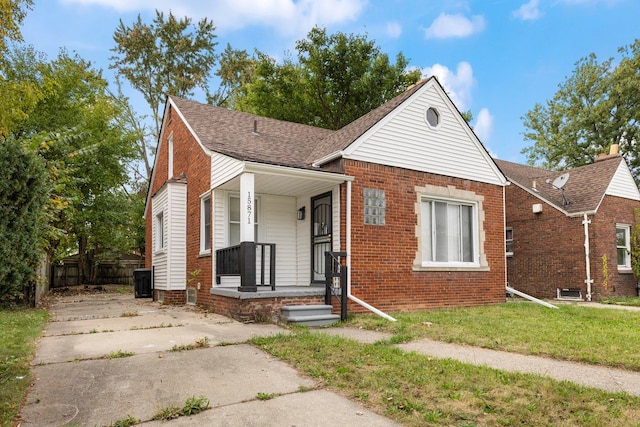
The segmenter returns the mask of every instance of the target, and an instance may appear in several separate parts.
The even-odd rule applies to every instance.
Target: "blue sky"
[[[103,70],[106,77],[110,78],[109,62],[115,29],[120,20],[130,26],[140,13],[144,22],[151,22],[156,9],[198,21],[205,16],[215,23],[219,53],[229,43],[233,48],[251,51],[256,48],[278,58],[294,51],[295,41],[303,38],[314,25],[325,27],[330,32],[365,34],[392,58],[400,51],[410,60],[410,66],[421,69],[424,76],[436,74],[460,110],[473,112],[473,127],[491,154],[505,160],[524,162],[525,158],[520,152],[526,145],[521,117],[537,103],[544,103],[554,95],[559,84],[570,76],[578,59],[593,53],[601,60],[617,56],[617,49],[640,37],[640,2],[635,0],[400,0],[132,0],[36,0],[22,27],[24,40],[53,59],[61,47],[74,52]],[[148,113],[146,105],[134,93],[129,92],[139,113]],[[206,102],[202,94],[195,100]]]

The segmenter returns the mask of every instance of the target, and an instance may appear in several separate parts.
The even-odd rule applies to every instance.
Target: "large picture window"
[[[616,225],[616,237],[617,257],[617,261],[618,269],[631,269],[630,250],[630,225]]]
[[[472,202],[467,203],[456,201],[423,199],[421,205],[421,224],[422,262],[424,266],[446,266],[450,265],[467,266],[474,266],[478,264],[477,219],[477,204]]]

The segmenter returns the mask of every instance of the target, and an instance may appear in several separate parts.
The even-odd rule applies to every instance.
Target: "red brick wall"
[[[508,275],[508,283],[516,289],[531,295],[542,298],[556,298],[558,288],[574,288],[581,289],[584,298],[587,292],[583,216],[571,218],[523,190],[515,185],[509,185],[506,190],[506,199],[507,227],[513,227],[513,256],[507,259]],[[596,300],[604,295],[635,295],[635,280],[632,274],[620,274],[617,269],[615,223],[633,224],[633,207],[638,207],[638,202],[606,196],[595,216],[590,215],[589,233],[591,277],[594,281],[592,288],[592,299]],[[608,286],[604,289],[603,263],[602,256],[607,255],[608,275]],[[531,207],[535,203],[543,203],[542,213],[534,214]]]
[[[324,296],[312,296],[291,298],[287,297],[260,298],[252,299],[243,299],[220,296],[213,296],[211,307],[215,313],[221,314],[243,322],[273,322],[277,321],[280,314],[281,307],[288,305],[319,305],[324,304]],[[339,314],[339,302],[334,304],[334,313],[336,305]]]
[[[504,220],[503,207],[503,188],[499,186],[397,168],[347,160],[345,164],[345,173],[356,178],[352,184],[351,278],[352,294],[379,309],[392,311],[411,310],[435,307],[468,306],[505,302]],[[484,249],[490,271],[414,271],[413,266],[418,244],[416,234],[417,216],[415,212],[417,197],[415,186],[433,185],[441,187],[454,186],[459,190],[470,191],[483,196],[485,242]],[[385,190],[386,204],[386,226],[364,224],[363,195],[364,187]],[[350,303],[349,311],[366,311],[361,306]],[[342,206],[347,206],[344,185],[341,192]],[[345,238],[343,226],[342,243],[344,248]]]
[[[211,305],[211,299],[210,291],[212,284],[212,259],[211,255],[199,256],[200,248],[200,211],[201,195],[210,189],[210,158],[193,137],[178,115],[170,110],[166,119],[166,124],[154,167],[154,177],[150,191],[153,196],[168,179],[168,138],[173,132],[173,176],[177,177],[184,173],[187,178],[187,263],[186,267],[187,275],[184,279],[191,278],[192,271],[201,270],[196,278],[187,285],[196,289],[198,281],[202,286],[197,291],[197,303],[203,305]],[[151,209],[147,209],[146,226],[146,266],[150,269],[153,262],[153,258],[151,229],[152,223]],[[185,297],[181,299],[186,301],[186,291],[180,291]],[[168,291],[165,295],[165,303],[167,297]],[[181,298],[173,298],[177,301]]]
[[[619,272],[617,268],[616,236],[615,232],[616,224],[634,225],[634,208],[640,208],[640,202],[606,195],[596,214],[591,220],[592,237],[590,242],[591,258],[591,272],[594,283],[592,290],[594,300],[606,296],[637,296],[636,280],[633,274],[628,271]],[[606,264],[603,259],[604,255],[607,259]],[[606,270],[608,274],[604,275]]]

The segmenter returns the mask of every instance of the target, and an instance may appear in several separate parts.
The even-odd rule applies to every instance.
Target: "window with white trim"
[[[630,249],[630,226],[618,224],[616,227],[616,238],[617,260],[618,269],[631,269]]]
[[[155,220],[155,250],[158,251],[162,250],[164,247],[164,215],[162,211],[156,215]]]
[[[209,194],[201,198],[200,226],[200,253],[210,253],[211,249],[211,198]]]
[[[513,228],[511,227],[506,227],[505,232],[505,242],[506,256],[513,256]]]
[[[479,266],[479,254],[477,236],[478,224],[477,203],[453,200],[423,198],[421,204],[421,228],[422,262],[423,266],[455,266],[466,267]]]
[[[229,224],[229,246],[240,245],[240,199],[238,195],[231,195],[229,198],[229,210],[228,214]],[[255,198],[254,221],[254,236],[256,243],[258,240],[258,227],[259,199]]]

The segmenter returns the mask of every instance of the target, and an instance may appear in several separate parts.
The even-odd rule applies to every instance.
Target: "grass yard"
[[[43,310],[25,309],[12,310],[0,309],[0,424],[4,427],[10,426],[19,409],[30,383],[30,363],[35,351],[35,341],[39,336],[47,320],[47,312]]]
[[[389,332],[393,334],[392,342],[403,342],[424,338],[430,338],[446,342],[466,344],[492,349],[623,368],[640,372],[640,311],[631,311],[601,308],[582,307],[574,305],[559,305],[559,309],[549,309],[530,302],[511,302],[500,305],[436,310],[406,313],[392,313],[399,322],[391,322],[374,315],[354,315],[349,321],[349,326]]]
[[[344,338],[307,330],[298,330],[295,334],[252,339],[253,343],[264,350],[290,363],[299,370],[316,379],[322,385],[364,405],[374,411],[407,426],[507,426],[524,425],[547,426],[640,426],[640,398],[621,393],[611,393],[587,388],[568,382],[561,382],[535,375],[511,373],[461,363],[456,361],[435,359],[414,353],[404,353],[389,343],[363,344]]]

